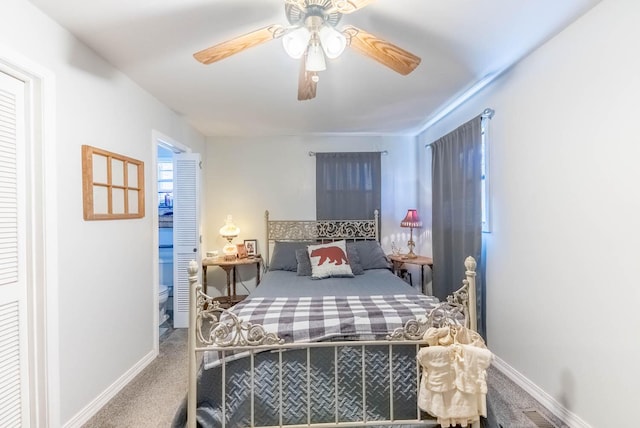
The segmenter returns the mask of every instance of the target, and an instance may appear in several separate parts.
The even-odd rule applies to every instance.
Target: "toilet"
[[[159,326],[166,322],[169,317],[166,312],[166,306],[169,295],[169,289],[165,284],[160,284],[159,287]]]

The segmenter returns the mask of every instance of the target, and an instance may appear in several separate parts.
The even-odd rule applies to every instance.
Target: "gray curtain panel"
[[[481,131],[481,115],[431,144],[432,162],[433,228],[432,232],[434,268],[433,275],[433,292],[436,297],[443,299],[460,287],[465,274],[464,261],[467,256],[473,256],[478,261],[479,267],[483,262],[481,258],[482,236],[481,187]],[[481,310],[483,291],[482,280],[478,275],[478,326],[480,333],[484,335],[484,314]]]
[[[339,153],[316,153],[316,202],[317,220],[369,219],[373,217],[374,210],[379,209],[381,204],[381,165],[380,152],[343,152]]]

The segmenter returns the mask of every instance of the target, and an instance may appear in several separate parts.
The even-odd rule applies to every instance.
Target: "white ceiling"
[[[287,56],[279,39],[267,42],[210,65],[198,63],[191,55],[199,50],[270,24],[287,24],[283,0],[30,0],[37,6],[170,108],[187,118],[190,123],[207,136],[254,135],[294,135],[334,133],[381,134],[416,134],[426,122],[462,93],[487,77],[499,73],[561,30],[601,0],[380,0],[350,15],[344,15],[337,28],[351,23],[422,58],[422,62],[413,73],[403,76],[368,58],[348,49],[341,57],[328,63],[327,70],[320,73],[316,99],[297,101],[299,62]]]

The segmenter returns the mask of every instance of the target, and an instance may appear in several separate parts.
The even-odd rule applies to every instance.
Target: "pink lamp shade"
[[[405,217],[402,221],[401,223],[401,227],[417,228],[422,227],[422,223],[419,217],[416,209],[409,209]]]

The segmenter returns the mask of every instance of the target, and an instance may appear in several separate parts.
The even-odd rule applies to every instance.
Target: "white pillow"
[[[343,240],[324,244],[307,246],[312,269],[312,278],[317,279],[321,279],[331,277],[354,277],[353,273],[347,257],[346,246],[346,242]]]

